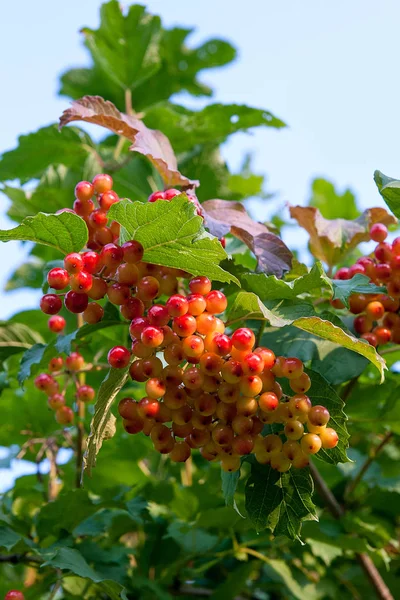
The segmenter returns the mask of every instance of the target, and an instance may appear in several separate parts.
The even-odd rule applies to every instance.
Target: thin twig
[[[129,115],[133,115],[134,113],[132,105],[132,94],[131,89],[126,89],[125,92],[125,112]]]
[[[366,553],[356,553],[356,557],[372,585],[377,596],[381,600],[394,600],[394,598],[371,559]],[[316,487],[321,497],[332,514],[336,519],[340,519],[344,515],[345,510],[337,501],[315,466],[310,462],[310,470]]]
[[[75,484],[76,488],[81,488],[81,473],[83,457],[83,448],[85,433],[84,418],[85,420],[85,403],[77,397],[78,413],[77,433],[76,454],[76,465]],[[81,372],[77,375],[78,379],[79,385],[84,385],[85,381],[85,372]],[[84,324],[82,315],[78,313],[77,318],[77,323],[79,329]]]
[[[358,379],[359,376],[356,376],[349,381],[344,388],[344,389],[341,395],[342,400],[346,403],[346,402],[350,396],[354,388],[357,383]]]
[[[383,438],[379,445],[375,448],[371,449],[369,457],[366,460],[360,470],[356,476],[349,484],[345,492],[345,496],[346,498],[350,496],[363,478],[366,472],[370,467],[374,460],[384,447],[390,440],[393,436],[393,432],[388,431]]]

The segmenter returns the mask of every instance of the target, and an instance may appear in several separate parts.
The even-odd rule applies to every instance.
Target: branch
[[[81,474],[83,458],[83,448],[85,433],[84,418],[85,420],[85,403],[78,398],[77,400],[78,410],[77,436],[76,451],[76,467],[75,484],[76,488],[81,488]],[[80,372],[77,377],[80,386],[85,383],[85,372]],[[82,315],[78,313],[77,318],[77,323],[79,329],[84,324]]]
[[[365,553],[356,553],[356,557],[372,585],[377,597],[381,600],[395,600],[390,591],[370,557]],[[320,474],[314,464],[310,463],[310,471],[319,494],[334,517],[334,518],[339,519],[344,515],[345,510],[337,501]]]
[[[364,476],[366,472],[372,464],[374,460],[388,442],[389,442],[393,435],[392,431],[388,431],[378,446],[370,451],[370,456],[366,460],[354,480],[350,482],[345,493],[346,498],[352,494]]]

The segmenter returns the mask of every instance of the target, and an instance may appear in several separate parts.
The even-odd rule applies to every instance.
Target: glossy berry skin
[[[95,252],[91,251],[86,252],[82,254],[83,269],[88,273],[93,274],[97,272],[99,266],[100,258],[99,254]]]
[[[65,405],[65,399],[63,395],[58,393],[53,395],[48,398],[48,405],[50,409],[55,410],[56,410]]]
[[[309,433],[304,435],[301,439],[300,444],[302,450],[304,454],[308,455],[309,454],[316,454],[320,450],[321,446],[321,440],[319,436],[315,434]]]
[[[368,303],[365,310],[367,317],[371,318],[373,320],[378,320],[382,318],[384,314],[385,310],[383,305],[381,302],[377,301],[373,301],[373,302]]]
[[[55,379],[51,376],[46,373],[42,373],[35,378],[34,383],[35,387],[41,391],[42,391],[49,395],[52,395],[58,392],[59,386]]]
[[[64,259],[64,266],[66,271],[71,274],[75,274],[83,269],[83,260],[81,254],[77,253],[69,253]]]
[[[282,373],[283,377],[290,379],[295,379],[301,376],[303,372],[303,365],[302,361],[297,358],[293,357],[289,357],[284,359],[282,366]]]
[[[211,290],[212,285],[210,280],[204,276],[193,277],[189,282],[189,288],[192,293],[200,294],[204,295],[208,294]]]
[[[61,370],[63,366],[64,362],[62,357],[58,357],[54,357],[49,361],[48,370],[52,372],[56,372]]]
[[[85,322],[89,324],[93,324],[97,323],[102,320],[104,313],[102,306],[95,302],[90,302],[87,307],[83,313],[83,318]]]
[[[67,309],[71,312],[76,314],[81,313],[85,311],[88,305],[88,298],[87,294],[83,293],[76,292],[71,290],[65,295],[64,302]]]
[[[66,325],[66,320],[60,315],[54,315],[52,316],[51,316],[48,322],[48,326],[50,330],[54,333],[59,333],[63,331]]]
[[[72,291],[79,292],[83,293],[87,292],[91,289],[93,280],[92,275],[82,270],[82,271],[70,277],[70,284]]]
[[[219,314],[225,311],[227,307],[227,300],[225,295],[221,292],[217,290],[213,290],[207,294],[205,298],[206,300],[206,310],[211,314]]]
[[[279,402],[278,398],[275,393],[271,392],[264,392],[259,398],[259,405],[261,410],[265,412],[270,412],[275,410],[278,406]]]
[[[49,271],[47,277],[47,281],[50,287],[57,290],[61,290],[68,286],[69,280],[69,274],[65,269],[61,268],[54,268]]]
[[[376,223],[371,226],[370,231],[369,230],[371,240],[372,240],[379,243],[384,241],[387,237],[388,233],[387,227],[383,224],[380,223]]]
[[[82,217],[88,217],[95,209],[95,205],[93,201],[91,199],[84,201],[77,199],[76,199],[73,204],[73,208],[76,214]]]
[[[124,258],[125,262],[131,264],[140,262],[143,259],[144,249],[141,243],[135,240],[131,240],[126,242],[122,245],[122,249],[124,254]]]
[[[93,185],[89,182],[85,181],[81,181],[76,185],[75,190],[75,194],[76,198],[82,201],[87,201],[91,199],[94,194],[94,189]]]
[[[55,315],[60,311],[62,307],[62,303],[60,297],[54,294],[45,294],[41,299],[40,304],[40,308],[44,314]]]
[[[149,325],[142,330],[141,335],[141,340],[144,345],[152,348],[156,348],[162,345],[164,337],[162,330],[158,327],[153,326]]]
[[[10,590],[5,596],[4,600],[25,600],[25,596],[24,595],[21,591],[15,590]]]
[[[137,287],[137,294],[139,298],[143,301],[149,301],[155,299],[159,294],[159,290],[160,286],[158,281],[155,277],[151,276],[145,276],[138,282]]]
[[[186,298],[182,295],[178,294],[175,294],[170,297],[166,303],[166,307],[170,316],[173,317],[179,317],[184,315],[188,312],[189,304]]]
[[[155,202],[158,200],[165,199],[164,196],[164,192],[162,191],[154,191],[148,198],[148,202]]]
[[[166,306],[155,304],[149,308],[147,314],[150,324],[159,327],[163,326],[168,325],[170,318],[169,312]]]
[[[250,329],[246,328],[239,328],[233,333],[231,337],[233,345],[236,349],[245,351],[246,350],[252,350],[255,343],[255,338],[254,334]]]
[[[336,279],[343,280],[347,280],[351,278],[351,276],[349,272],[349,268],[345,267],[338,269],[338,271],[336,273],[334,278]]]
[[[322,432],[320,433],[320,437],[322,445],[322,448],[326,449],[330,449],[336,447],[338,443],[339,440],[337,432],[333,429],[331,428],[327,428]]]
[[[107,360],[111,367],[116,368],[123,368],[127,367],[129,363],[131,358],[131,354],[128,349],[122,346],[116,346],[112,348],[108,353]]]
[[[93,178],[92,182],[94,193],[98,194],[102,194],[111,190],[113,186],[113,180],[111,176],[107,174],[98,174]]]
[[[111,207],[111,206],[119,201],[119,198],[115,191],[109,190],[100,195],[98,199],[99,204],[101,209],[104,211],[108,211]]]
[[[100,255],[100,260],[101,264],[112,269],[118,267],[122,262],[124,258],[124,252],[123,248],[112,243],[107,243],[102,249]]]
[[[308,419],[312,425],[317,426],[322,426],[327,424],[330,418],[329,410],[324,407],[320,405],[316,405],[311,408],[308,414]]]
[[[178,195],[180,195],[181,192],[179,190],[172,188],[170,188],[164,192],[164,199],[169,201],[170,200]]]
[[[187,337],[195,333],[197,324],[196,325],[196,320],[193,316],[186,314],[178,317],[175,317],[173,321],[172,328],[175,333],[181,337]]]

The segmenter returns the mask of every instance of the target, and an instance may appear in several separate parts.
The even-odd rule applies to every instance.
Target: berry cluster
[[[347,280],[358,274],[363,274],[369,277],[372,283],[387,287],[387,294],[354,294],[350,296],[349,301],[350,312],[357,315],[354,320],[354,330],[374,347],[392,342],[400,344],[400,237],[395,239],[391,244],[386,242],[388,231],[384,224],[376,223],[370,227],[370,239],[378,243],[374,251],[370,256],[364,256],[358,259],[356,263],[349,268],[345,267],[338,269],[335,275],[335,279]],[[334,306],[341,308],[344,306],[340,302],[334,301]]]
[[[223,322],[217,315],[226,310],[227,300],[223,293],[212,289],[208,278],[200,276],[189,280],[189,294],[172,294],[164,304],[158,303],[152,304],[144,315],[132,319],[130,326],[132,347],[116,346],[108,352],[108,363],[115,368],[126,368],[130,363],[130,375],[133,380],[145,383],[145,396],[138,402],[128,396],[119,402],[119,410],[126,432],[133,434],[142,432],[151,437],[156,450],[169,456],[174,462],[184,462],[190,457],[192,449],[199,449],[205,459],[211,461],[220,460],[223,470],[234,471],[240,468],[240,457],[252,453],[261,464],[270,463],[272,467],[282,472],[287,470],[293,465],[300,468],[308,464],[310,455],[319,451],[321,447],[332,448],[339,442],[335,430],[326,427],[330,417],[328,410],[322,406],[312,406],[310,399],[305,394],[310,387],[310,380],[298,358],[276,357],[269,348],[255,346],[255,335],[249,328],[240,328],[227,336]],[[261,434],[265,424],[282,424],[285,428],[263,438]],[[289,397],[283,394],[282,388],[276,378],[288,378],[293,395]]]
[[[75,390],[75,399],[85,403],[93,401],[95,397],[95,391],[90,385],[80,384],[77,374],[87,369],[83,356],[77,352],[72,352],[65,360],[60,356],[52,358],[48,365],[48,372],[41,373],[34,380],[35,387],[47,395],[49,408],[55,411],[55,418],[58,423],[62,425],[68,425],[73,423],[74,419],[74,410],[66,404],[66,394],[70,381],[74,382]],[[63,385],[62,391],[60,385],[60,378],[62,379]]]
[[[174,188],[169,189],[164,191],[157,191],[152,193],[148,198],[148,202],[155,202],[158,200],[163,200],[170,201],[175,197],[181,194],[182,192]],[[195,205],[197,214],[203,217],[203,211],[201,205],[198,200],[195,194],[188,189],[185,193],[189,201],[190,202]]]

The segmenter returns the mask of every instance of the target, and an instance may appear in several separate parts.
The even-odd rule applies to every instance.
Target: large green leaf
[[[243,131],[260,125],[276,128],[286,127],[284,123],[269,112],[265,110],[253,108],[245,105],[231,105],[215,104],[209,105],[199,111],[192,111],[182,106],[166,103],[157,105],[146,111],[145,121],[147,125],[153,129],[159,129],[169,138],[176,152],[182,152],[191,148],[195,139],[197,144],[203,144],[213,142],[223,141],[230,135],[238,131]]]
[[[374,180],[378,188],[379,192],[389,207],[396,216],[396,217],[400,218],[400,181],[396,179],[387,176],[378,170],[374,171]]]
[[[92,56],[96,68],[104,77],[109,78],[122,89],[134,89],[159,70],[161,63],[159,48],[161,24],[160,17],[149,15],[146,11],[144,6],[131,5],[125,16],[118,2],[114,0],[101,6],[101,23],[99,29],[95,30],[86,27],[82,30],[85,37],[86,44]]]
[[[61,547],[51,554],[50,558],[42,566],[51,566],[57,569],[66,570],[95,583],[99,583],[102,590],[113,600],[120,600],[118,599],[128,600],[123,586],[115,581],[110,580],[94,570],[86,561],[80,552],[76,549],[65,547]]]
[[[41,335],[26,325],[21,323],[14,323],[0,322],[0,362],[11,356],[25,351],[35,344],[40,344],[44,341]]]
[[[347,307],[349,307],[349,298],[353,293],[362,294],[373,294],[386,293],[386,288],[372,284],[366,275],[357,274],[348,280],[332,280],[333,292],[333,300],[338,299]]]
[[[309,469],[292,469],[285,473],[281,474],[267,465],[261,465],[255,461],[251,464],[251,473],[247,482],[245,491],[246,509],[258,532],[268,527],[276,535],[284,535],[292,539],[300,539],[301,522],[306,519],[316,519],[315,507],[312,502],[313,484]]]
[[[86,224],[83,219],[75,214],[68,212],[63,212],[59,214],[51,214],[39,213],[34,216],[26,217],[20,225],[10,230],[0,230],[0,241],[4,242],[17,240],[24,241],[29,241],[49,246],[58,250],[65,254],[82,250],[88,239],[88,230]]]
[[[50,165],[62,164],[68,167],[77,166],[84,162],[91,150],[89,136],[77,128],[70,128],[60,133],[56,125],[50,125],[30,134],[19,137],[18,147],[3,154],[0,160],[0,181],[19,179],[23,180],[40,177]]]
[[[361,355],[368,359],[379,371],[383,380],[386,367],[385,361],[372,346],[348,333],[328,319],[329,314],[325,313],[323,319],[315,313],[312,305],[304,303],[288,303],[282,302],[267,308],[261,301],[255,293],[239,291],[232,305],[228,315],[229,323],[234,323],[248,319],[265,320],[269,322],[272,327],[281,327],[292,325],[319,337],[329,340]]]
[[[235,277],[222,269],[218,264],[225,258],[226,254],[219,241],[206,233],[202,226],[202,219],[195,214],[194,207],[183,194],[170,202],[162,201],[150,203],[131,202],[127,200],[114,204],[109,213],[110,217],[120,223],[125,231],[124,235],[126,239],[135,239],[142,243],[145,250],[144,259],[148,262],[182,269],[194,275],[207,275],[210,279],[224,282],[237,281]]]
[[[103,381],[98,392],[94,413],[90,427],[90,434],[88,438],[86,451],[84,457],[83,468],[90,476],[96,464],[96,457],[101,448],[103,441],[112,437],[115,433],[115,428],[116,418],[111,412],[111,408],[113,401],[128,379],[129,371],[129,367],[122,369],[111,369]]]
[[[50,533],[55,536],[59,536],[62,530],[71,533],[77,525],[92,514],[96,509],[92,501],[89,497],[88,492],[82,489],[63,491],[53,502],[44,504],[37,516],[35,521],[37,534],[40,539],[45,539]]]
[[[257,294],[262,301],[270,300],[293,299],[302,294],[309,294],[314,291],[324,288],[332,289],[332,282],[326,274],[320,262],[316,262],[307,274],[301,276],[291,281],[285,281],[274,276],[267,276],[263,274],[249,273],[239,277],[243,287],[250,292]]]

